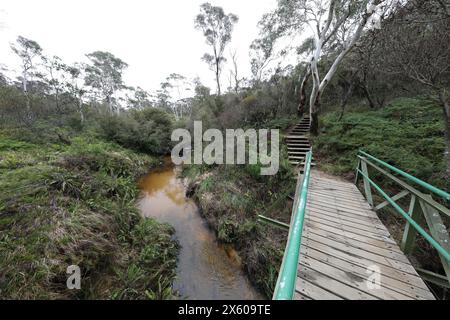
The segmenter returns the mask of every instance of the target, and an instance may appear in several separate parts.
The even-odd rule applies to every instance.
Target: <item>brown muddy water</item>
[[[177,177],[177,168],[167,163],[164,168],[151,172],[140,180],[139,185],[142,194],[138,206],[143,216],[155,218],[159,221],[168,223],[175,228],[175,235],[181,246],[178,262],[177,273],[177,278],[174,283],[174,288],[183,298],[196,299],[265,299],[262,295],[254,289],[241,269],[238,254],[231,248],[218,244],[215,236],[201,216],[195,203],[190,199],[185,197],[186,187],[183,181]]]

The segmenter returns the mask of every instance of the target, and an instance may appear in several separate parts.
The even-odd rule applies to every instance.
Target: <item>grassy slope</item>
[[[153,160],[147,156],[141,155],[91,137],[80,137],[73,139],[72,145],[42,144],[33,144],[2,134],[0,138],[0,298],[166,298],[171,296],[170,285],[173,279],[176,265],[177,245],[171,238],[173,230],[168,226],[151,219],[141,219],[134,205],[138,192],[136,185],[136,178],[147,171]],[[67,290],[66,285],[66,267],[72,264],[79,265],[82,273],[81,290]]]
[[[442,188],[448,188],[449,184],[444,180],[443,175],[445,169],[443,156],[445,147],[444,140],[444,130],[441,107],[425,99],[408,99],[402,98],[395,101],[383,109],[372,111],[351,111],[346,113],[342,121],[338,122],[338,113],[328,113],[322,117],[323,133],[315,139],[313,144],[321,169],[328,172],[353,178],[357,160],[356,155],[358,150],[361,149],[423,180]]]
[[[444,140],[444,126],[442,120],[442,109],[434,103],[420,97],[415,99],[409,98],[402,98],[398,99],[383,109],[372,111],[357,109],[346,113],[342,121],[338,121],[338,113],[330,113],[323,115],[322,120],[323,132],[313,142],[313,148],[321,170],[353,179],[357,160],[356,155],[359,148],[425,181],[445,190],[450,190],[450,182],[444,178],[445,167],[444,158],[445,145]],[[438,256],[435,251],[422,237],[418,237],[416,249],[412,257],[415,265],[437,272],[443,272]],[[397,215],[394,209],[389,206],[377,213],[399,244],[405,227],[405,220]],[[374,171],[369,169],[378,184],[392,196],[399,191],[398,186],[390,180],[378,175],[373,175]],[[409,198],[399,201],[405,210],[409,205]],[[378,194],[374,192],[375,202],[379,203],[384,200]]]

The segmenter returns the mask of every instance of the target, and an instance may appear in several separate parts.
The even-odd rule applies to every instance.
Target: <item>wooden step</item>
[[[297,165],[295,166],[299,165],[304,166],[304,162],[303,161],[299,161],[291,160],[288,162],[292,165]],[[311,162],[311,166],[313,167],[317,165],[316,164],[315,162]]]
[[[311,148],[310,144],[306,143],[308,144],[289,144],[288,142],[287,146],[288,150],[290,150],[297,149],[297,150],[301,149],[306,150],[304,149],[309,150]]]

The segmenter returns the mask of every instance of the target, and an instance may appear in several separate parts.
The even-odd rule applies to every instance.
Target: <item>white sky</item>
[[[194,20],[199,11],[199,5],[207,0],[121,0],[1,0],[0,5],[0,62],[13,69],[18,69],[18,61],[10,49],[10,44],[20,35],[37,41],[49,56],[58,55],[66,64],[85,60],[84,55],[97,50],[109,51],[129,64],[129,68],[124,72],[126,85],[139,86],[149,91],[157,89],[160,83],[171,73],[178,73],[190,78],[199,76],[202,82],[215,90],[213,74],[201,58],[208,48],[200,31],[194,29]],[[241,76],[250,76],[249,45],[258,35],[257,23],[264,13],[271,11],[276,5],[276,0],[210,0],[211,4],[223,7],[226,13],[236,13],[239,17],[239,21],[234,30],[232,42],[226,50],[228,54],[230,48],[237,49]],[[231,60],[223,70],[222,88],[228,87],[228,77]]]

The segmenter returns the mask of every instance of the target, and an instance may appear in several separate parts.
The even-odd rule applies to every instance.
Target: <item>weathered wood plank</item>
[[[372,295],[366,293],[334,279],[325,274],[319,272],[315,270],[303,265],[299,265],[298,273],[300,278],[304,279],[313,284],[322,288],[327,288],[327,290],[336,294],[337,294],[345,299],[356,300],[378,300],[378,298]]]
[[[346,272],[363,277],[367,277],[367,268],[361,266],[353,263],[316,250],[305,246],[301,248],[301,254],[334,266]],[[392,276],[388,273],[383,273],[381,279],[380,277],[381,286],[385,287],[406,295],[412,298],[421,299],[423,300],[434,299],[434,296],[429,291],[422,288],[414,286],[406,282],[403,282],[402,279],[396,279],[397,275]]]
[[[381,287],[381,283],[379,288],[371,288],[367,285],[369,273],[363,276],[348,272],[343,271],[335,267],[305,255],[300,255],[300,265],[308,267],[340,282],[367,294],[369,294],[383,300],[410,300],[414,298],[390,289]],[[303,270],[301,266],[299,270]]]
[[[317,300],[343,300],[343,298],[324,289],[300,277],[297,277],[296,282],[296,293],[297,293],[310,299]]]

